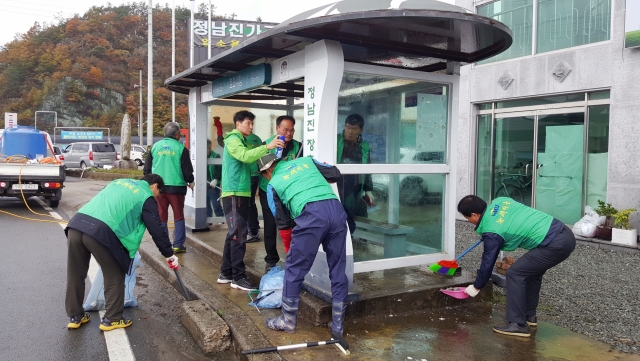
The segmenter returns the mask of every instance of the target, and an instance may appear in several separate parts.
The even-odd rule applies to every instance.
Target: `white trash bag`
[[[106,309],[106,303],[104,293],[104,276],[100,267],[97,272],[86,300],[83,305],[84,311],[97,311]],[[131,274],[125,276],[125,288],[124,307],[137,307],[137,300],[134,294],[134,289],[136,282],[136,269],[140,264],[141,255],[137,251],[133,263]]]
[[[595,236],[597,226],[604,224],[606,217],[604,216],[600,216],[589,206],[585,206],[585,214],[579,221],[575,223],[572,229],[573,233],[576,235],[590,238]]]

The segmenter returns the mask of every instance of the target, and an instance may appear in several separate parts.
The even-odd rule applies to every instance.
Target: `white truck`
[[[50,137],[47,133],[41,132],[47,138],[47,153],[46,157],[52,161],[47,164],[41,163],[23,162],[27,159],[17,157],[13,157],[9,154],[4,154],[0,155],[0,197],[7,197],[28,198],[34,196],[42,197],[51,208],[57,207],[62,196],[62,190],[64,182],[66,178],[65,166],[56,159]],[[2,137],[4,130],[0,130],[0,137]]]

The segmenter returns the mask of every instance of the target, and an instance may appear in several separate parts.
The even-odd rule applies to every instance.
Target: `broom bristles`
[[[455,272],[459,266],[455,260],[443,260],[429,266],[429,268],[432,272],[440,274],[452,276]]]

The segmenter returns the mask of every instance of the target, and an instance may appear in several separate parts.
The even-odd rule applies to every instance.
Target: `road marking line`
[[[132,350],[125,329],[117,329],[111,331],[103,332],[107,348],[110,361],[135,361],[135,357]],[[87,276],[92,285],[99,268],[99,265],[92,254]],[[39,204],[55,218],[64,221],[64,220],[60,215],[38,198],[36,198]],[[106,312],[103,310],[99,311],[100,317],[100,323]],[[67,225],[66,223],[59,223],[62,228],[65,229]]]

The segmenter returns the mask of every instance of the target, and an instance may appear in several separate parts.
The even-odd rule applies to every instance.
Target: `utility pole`
[[[175,0],[173,0],[172,13],[172,77],[175,76]],[[175,92],[172,91],[172,122],[175,122]]]
[[[212,54],[211,53],[211,0],[209,0],[208,17],[208,23],[207,27],[208,37],[208,58],[206,59],[210,59]]]
[[[147,146],[151,146],[153,143],[153,39],[152,28],[153,30],[152,21],[152,11],[153,9],[152,0],[149,0],[148,17],[148,61],[147,88],[148,92],[147,111]]]
[[[142,92],[142,88],[146,88],[142,84],[142,70],[140,70],[139,73],[139,83],[134,85],[134,89],[139,89],[139,106],[138,129],[139,143],[142,147],[143,143],[143,113]]]
[[[190,0],[190,7],[191,13],[190,18],[190,22],[189,33],[190,31],[189,39],[191,40],[190,45],[190,68],[193,67],[194,63],[194,29],[194,14],[195,0]]]

